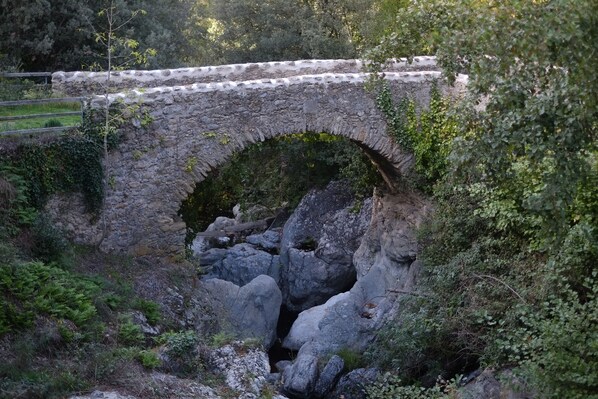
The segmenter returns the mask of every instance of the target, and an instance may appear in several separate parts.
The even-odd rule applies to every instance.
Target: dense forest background
[[[357,56],[361,50],[374,43],[393,23],[392,15],[406,1],[374,0],[278,0],[259,2],[247,0],[173,0],[159,1],[143,0],[125,1],[57,0],[27,1],[2,0],[0,10],[0,52],[2,69],[16,68],[26,71],[82,70],[99,66],[105,67],[105,49],[97,39],[96,33],[106,31],[106,18],[101,11],[113,6],[117,12],[117,21],[126,21],[134,12],[141,11],[119,34],[136,41],[140,52],[150,48],[156,51],[141,68],[167,68],[231,63],[316,58],[348,58]]]
[[[469,74],[469,95],[456,104],[436,97],[427,113],[414,110],[410,104],[392,104],[381,80],[374,86],[380,108],[386,115],[392,132],[402,145],[415,153],[418,178],[404,183],[410,189],[423,191],[433,199],[436,209],[420,233],[422,270],[418,294],[404,298],[403,311],[379,335],[364,359],[392,373],[370,392],[370,398],[447,398],[447,385],[435,385],[438,376],[448,379],[479,366],[511,371],[519,383],[542,398],[596,398],[598,390],[598,96],[598,3],[594,0],[404,0],[211,0],[113,1],[121,21],[136,15],[119,33],[129,50],[115,48],[116,57],[135,51],[148,55],[141,68],[160,68],[285,59],[366,57],[375,71],[390,57],[436,55],[449,81],[458,73]],[[105,1],[0,0],[0,65],[3,70],[45,71],[105,68],[105,50],[96,34],[105,31]],[[61,294],[49,299],[78,311],[73,331],[83,331],[87,321],[96,317],[97,304],[90,300],[100,288],[89,284],[79,289],[78,303],[67,302],[80,282],[56,263],[55,248],[48,254],[15,253],[12,244],[2,244],[0,335],[31,329],[38,315],[50,314],[49,307],[37,306],[30,286],[48,275],[60,276]],[[2,166],[1,236],[12,240],[22,228],[38,229],[42,239],[47,227],[36,220],[36,187],[56,180],[40,178],[49,170],[37,154],[35,168],[23,158]],[[10,366],[0,370],[8,382],[25,378]],[[297,165],[293,172],[315,181],[316,170]],[[22,263],[35,262],[24,280]],[[263,173],[259,180],[266,181],[276,174]],[[220,176],[238,176],[238,172],[224,171]],[[67,311],[53,316],[69,319]],[[237,170],[248,170],[241,160]],[[237,187],[227,187],[231,191],[245,192]]]

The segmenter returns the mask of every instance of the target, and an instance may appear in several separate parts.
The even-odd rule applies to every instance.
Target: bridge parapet
[[[276,62],[237,64],[191,68],[170,69],[145,71],[137,70],[117,71],[111,72],[110,92],[118,92],[130,89],[147,88],[169,86],[185,86],[195,84],[231,81],[247,81],[265,79],[274,79],[305,75],[334,74],[351,74],[364,72],[366,65],[364,60],[307,60]],[[106,85],[107,72],[57,72],[52,75],[53,90],[70,95],[86,95],[103,93]],[[439,71],[435,57],[424,56],[415,58],[410,64],[405,58],[391,61],[386,64],[384,72]]]

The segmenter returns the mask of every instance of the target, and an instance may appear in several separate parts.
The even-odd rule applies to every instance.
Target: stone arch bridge
[[[176,215],[181,203],[210,171],[227,161],[232,155],[253,143],[284,135],[314,131],[343,136],[358,144],[378,167],[388,184],[392,186],[398,176],[408,173],[413,162],[410,154],[402,150],[388,134],[384,117],[376,107],[373,94],[363,88],[368,76],[363,71],[362,61],[353,60],[312,60],[304,61],[227,65],[222,66],[153,71],[128,71],[113,73],[111,77],[111,95],[93,97],[92,107],[101,107],[106,99],[134,105],[136,112],[121,128],[123,140],[106,160],[108,184],[105,206],[97,222],[84,213],[81,198],[75,195],[54,197],[49,203],[47,209],[58,225],[68,231],[77,242],[99,245],[103,250],[133,253],[168,255],[184,251],[185,223]],[[456,95],[465,89],[466,77],[460,77],[451,88],[440,81],[440,74],[433,57],[418,57],[410,64],[400,60],[388,64],[385,76],[396,99],[412,98],[422,107],[427,107],[432,86],[436,83],[445,94]],[[107,76],[102,73],[74,72],[53,74],[53,89],[72,95],[87,95],[101,93]],[[143,115],[152,122],[144,123],[138,115]]]

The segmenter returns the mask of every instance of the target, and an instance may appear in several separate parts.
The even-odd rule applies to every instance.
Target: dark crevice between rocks
[[[300,313],[289,310],[285,305],[282,305],[280,311],[277,327],[277,338],[274,344],[268,352],[269,360],[272,373],[273,372],[278,372],[275,366],[277,362],[284,360],[292,360],[296,357],[297,351],[290,350],[281,346],[284,339],[288,334],[292,326]]]
[[[302,251],[315,251],[317,248],[318,244],[317,240],[311,237],[307,237],[296,246],[295,248]]]

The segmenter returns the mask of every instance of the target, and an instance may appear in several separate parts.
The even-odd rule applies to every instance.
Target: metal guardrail
[[[58,133],[67,130],[76,128],[76,126],[62,126],[60,127],[40,128],[21,130],[14,130],[4,131],[0,132],[0,137],[7,136],[32,135],[34,134],[53,133]]]
[[[50,118],[57,117],[78,115],[82,115],[83,111],[83,104],[84,97],[67,97],[63,98],[49,98],[30,100],[0,101],[0,108],[7,107],[15,107],[39,104],[81,102],[81,110],[77,111],[70,111],[51,113],[40,113],[25,115],[10,115],[0,116],[0,122],[20,121],[30,119]],[[74,126],[61,126],[57,127],[51,127],[11,130],[0,132],[0,137],[12,136],[33,135],[47,133],[55,133],[74,128]],[[17,73],[7,72],[0,72],[0,78],[24,79],[31,78],[42,78],[46,81],[41,86],[47,86],[52,74],[51,72],[21,72]]]
[[[49,72],[26,72],[20,73],[4,72],[0,72],[0,77],[12,78],[16,78],[37,77],[51,77],[53,73]]]
[[[63,98],[51,98],[28,100],[4,101],[0,101],[0,106],[11,106],[30,105],[35,104],[54,103],[77,102],[83,101],[86,97],[65,97]]]

